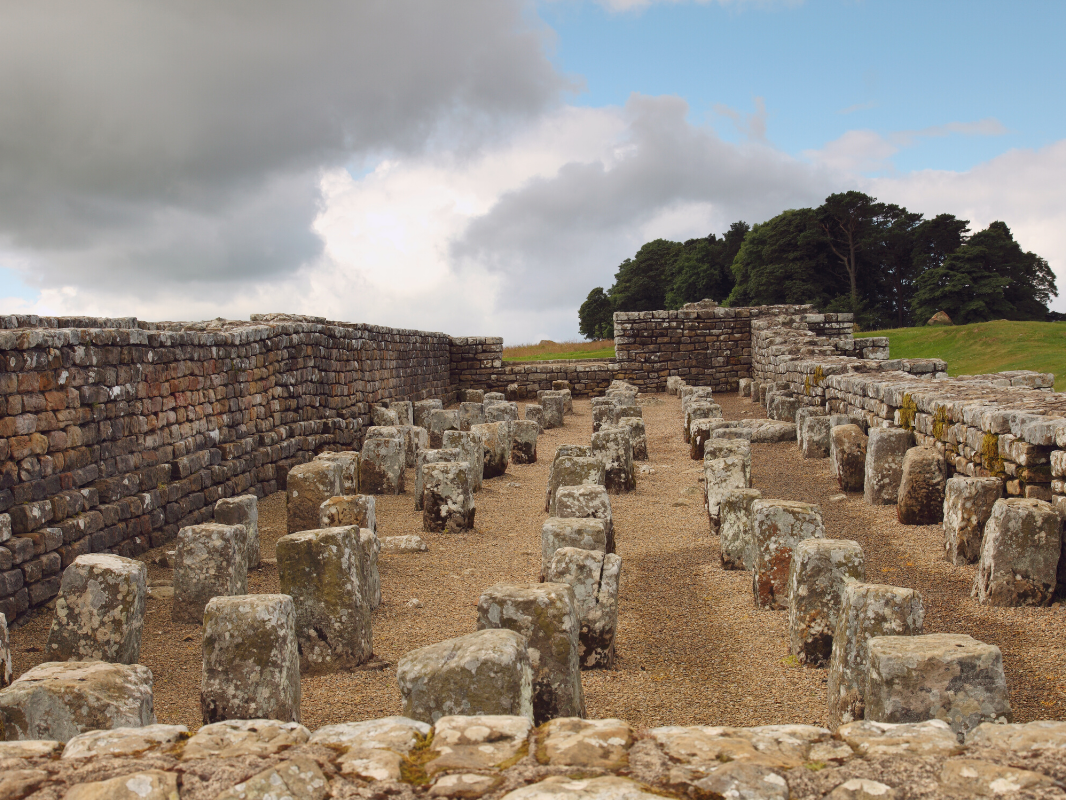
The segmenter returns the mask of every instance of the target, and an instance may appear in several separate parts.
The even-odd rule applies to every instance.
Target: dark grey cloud
[[[615,163],[592,162],[567,164],[552,177],[535,180],[503,197],[485,214],[475,220],[453,244],[450,252],[459,269],[474,262],[504,277],[500,304],[546,309],[574,305],[598,282],[608,285],[620,259],[633,254],[635,232],[668,211],[693,204],[710,205],[721,229],[694,231],[693,236],[722,232],[732,220],[763,221],[785,209],[819,203],[831,189],[833,178],[821,170],[755,141],[737,145],[722,140],[709,128],[692,125],[686,118],[688,105],[678,97],[634,95],[627,104],[628,136]]]
[[[0,14],[0,237],[17,250],[38,256],[40,281],[111,282],[178,280],[189,277],[223,280],[288,272],[317,255],[322,243],[309,229],[318,209],[316,180],[320,170],[371,155],[420,152],[429,147],[469,149],[557,102],[565,82],[544,55],[549,32],[530,15],[522,0],[465,0],[459,3],[413,0],[165,2],[95,0],[91,3],[42,0],[6,4]]]

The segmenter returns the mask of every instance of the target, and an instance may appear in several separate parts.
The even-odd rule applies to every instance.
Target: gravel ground
[[[639,474],[637,492],[612,498],[619,553],[623,559],[616,669],[582,673],[589,717],[620,717],[640,726],[671,724],[753,725],[786,722],[825,723],[826,671],[790,665],[785,611],[761,611],[753,608],[749,573],[721,569],[717,538],[709,535],[701,498],[700,469],[681,440],[679,398],[654,395],[643,398],[652,473]],[[379,536],[415,533],[429,541],[429,553],[380,556],[383,604],[372,616],[376,660],[371,669],[303,679],[302,715],[307,727],[401,713],[394,664],[408,650],[475,630],[477,598],[493,582],[534,582],[539,570],[539,537],[548,464],[559,443],[588,444],[591,433],[590,401],[578,399],[565,428],[546,431],[538,441],[539,463],[512,466],[506,476],[488,481],[477,499],[476,532],[464,535],[424,534],[411,494],[377,498]],[[866,552],[868,580],[920,588],[926,603],[926,632],[961,632],[1002,647],[1016,721],[1066,717],[1066,609],[995,609],[978,607],[968,596],[974,567],[955,567],[944,561],[940,526],[910,527],[897,523],[894,506],[871,508],[856,494],[841,496],[825,460],[803,460],[793,443],[753,445],[753,483],[768,497],[802,500],[821,504],[829,537],[858,539]],[[199,727],[200,627],[170,623],[170,599],[149,598],[141,661],[154,672],[158,721]],[[16,675],[41,662],[50,616],[42,613],[11,634]],[[264,558],[273,559],[275,540],[285,533],[284,495],[279,493],[260,502],[260,527]],[[278,592],[277,568],[269,562],[249,577],[249,592]],[[760,416],[758,407],[732,394],[718,397],[727,418]],[[171,572],[150,562],[150,582],[167,582]],[[406,607],[413,597],[422,602],[419,608]]]

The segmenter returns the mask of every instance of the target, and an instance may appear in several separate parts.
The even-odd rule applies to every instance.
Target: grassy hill
[[[601,358],[613,358],[615,354],[613,338],[608,340],[556,342],[549,340],[543,340],[537,344],[505,346],[503,350],[503,361],[528,361]]]
[[[1066,322],[1027,322],[998,320],[982,323],[954,326],[920,327],[857,333],[857,337],[883,336],[890,338],[890,355],[894,358],[939,358],[947,360],[949,375],[979,374],[1018,369],[1055,373],[1055,391],[1066,391]]]

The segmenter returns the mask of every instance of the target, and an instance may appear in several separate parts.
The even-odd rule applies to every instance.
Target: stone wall
[[[262,496],[283,487],[288,469],[324,449],[358,446],[373,402],[391,398],[453,400],[456,394],[450,378],[451,338],[446,335],[281,315],[262,315],[249,322],[147,323],[130,318],[118,320],[0,317],[0,411],[0,513],[0,558],[0,611],[10,620],[57,594],[61,571],[79,554],[108,551],[132,557],[173,538],[180,527],[209,520],[216,499],[251,491]]]

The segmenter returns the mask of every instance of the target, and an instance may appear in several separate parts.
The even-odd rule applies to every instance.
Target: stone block
[[[404,717],[430,723],[450,715],[515,715],[533,719],[532,695],[533,675],[525,638],[512,630],[489,629],[448,640],[409,652],[400,659],[396,668]]]
[[[539,398],[539,404],[543,411],[543,428],[548,429],[563,427],[564,423],[565,407],[565,398],[559,395],[551,394]]]
[[[483,397],[483,401],[486,405],[491,402],[502,402],[506,401],[504,393],[498,392],[486,392]]]
[[[615,402],[608,398],[597,398],[593,400],[592,411],[592,421],[593,433],[598,432],[604,425],[608,426],[613,425]],[[602,401],[597,404],[597,400]]]
[[[486,421],[486,415],[484,403],[462,402],[459,407],[460,431],[469,431],[473,425],[484,424]]]
[[[849,423],[830,427],[830,450],[831,468],[841,489],[850,492],[863,491],[865,478],[865,467],[867,456],[867,437],[859,426]]]
[[[139,662],[147,589],[147,568],[143,562],[114,555],[93,554],[79,556],[64,572],[45,649],[49,661],[93,660],[129,664]]]
[[[248,572],[260,567],[260,542],[258,526],[258,502],[255,495],[246,494],[228,498],[221,498],[215,503],[214,518],[216,522],[226,525],[241,525],[245,531],[245,549]]]
[[[384,537],[381,541],[382,549],[388,552],[395,553],[412,553],[425,552],[429,549],[427,543],[420,537],[416,535],[403,535],[399,536]]]
[[[526,387],[516,382],[507,385],[505,391],[505,396],[506,400],[511,402],[525,399],[527,392]]]
[[[371,426],[367,428],[364,438],[365,440],[378,439],[402,439],[403,435],[398,426]]]
[[[485,422],[511,422],[516,421],[520,418],[516,402],[509,402],[497,403],[485,406]]]
[[[721,431],[736,427],[737,422],[720,419],[699,419],[693,421],[689,434],[689,455],[692,460],[700,460],[706,457],[706,442],[713,438],[717,438]]]
[[[461,393],[461,399],[465,402],[470,402],[482,404],[484,403],[486,394],[484,390],[468,389],[464,389]]]
[[[555,551],[545,578],[547,582],[567,584],[574,590],[575,608],[580,627],[579,640],[579,661],[582,669],[602,668],[609,669],[614,665],[621,558],[612,553],[572,547],[563,547]]]
[[[432,741],[428,752],[432,757],[424,767],[431,778],[449,772],[436,780],[431,796],[440,796],[439,788],[448,777],[463,778],[470,776],[472,770],[491,770],[503,763],[512,764],[527,754],[529,747],[529,735],[533,729],[532,721],[524,716],[491,715],[461,716],[443,716],[434,723]],[[446,796],[467,797],[479,785],[466,783],[466,791],[448,792]],[[499,783],[499,777],[484,774],[490,788]],[[474,791],[479,797],[481,792]]]
[[[5,614],[0,613],[0,690],[10,684],[13,676],[12,665],[10,639]]]
[[[429,447],[433,449],[440,449],[443,445],[443,432],[449,430],[460,430],[460,419],[458,410],[433,409],[426,416],[425,427],[429,435]],[[489,410],[486,406],[486,419],[489,419]]]
[[[634,400],[626,400],[616,402],[612,410],[613,417],[612,424],[617,426],[623,417],[633,417],[642,419],[643,415],[642,407]]]
[[[704,444],[704,462],[729,456],[736,456],[741,458],[744,464],[744,470],[746,486],[751,486],[751,445],[750,441],[743,439],[721,438],[728,430],[718,430],[715,438],[708,439]]]
[[[720,405],[709,400],[696,399],[690,402],[684,412],[684,439],[685,443],[689,443],[690,439],[690,434],[693,421],[699,419],[719,419],[723,417],[722,411]]]
[[[428,399],[430,400],[415,401],[413,404],[413,424],[418,427],[427,428],[426,419],[432,410],[436,410],[443,409],[443,404],[441,400],[437,399]]]
[[[411,401],[400,401],[394,400],[389,402],[389,408],[396,413],[398,426],[414,426],[413,405]]]
[[[156,723],[153,702],[153,682],[151,670],[139,664],[120,664],[97,661],[46,662],[28,670],[0,693],[0,729],[7,740],[49,740],[65,742],[77,735],[88,731],[152,725]]]
[[[921,595],[914,589],[856,582],[851,582],[844,585],[830,660],[828,680],[828,703],[830,726],[834,727],[864,718],[865,688],[868,666],[868,640],[876,636],[909,636],[922,634],[925,613]]]
[[[427,464],[423,467],[423,530],[427,532],[437,532],[458,533],[473,530],[476,510],[473,495],[471,468],[466,462],[438,462]]]
[[[281,537],[275,544],[281,592],[293,598],[296,615],[296,629],[300,652],[301,672],[328,672],[352,668],[366,662],[372,656],[371,605],[362,557],[359,527],[349,526],[306,531]]]
[[[828,417],[828,412],[820,406],[811,406],[803,405],[796,412],[795,421],[797,429],[797,444],[800,450],[803,451],[804,435],[804,427],[808,418],[821,416]]]
[[[532,584],[497,584],[483,591],[478,603],[478,629],[511,629],[525,638],[533,676],[532,704],[535,724],[540,724],[559,717],[585,717],[585,710],[579,663],[579,624],[575,606],[574,592],[568,584],[547,582]]]
[[[556,516],[564,518],[593,518],[601,520],[604,524],[606,539],[606,552],[611,553],[615,552],[615,540],[610,499],[604,486],[584,484],[559,487],[556,496]]]
[[[524,419],[535,422],[538,426],[538,431],[543,431],[545,426],[544,409],[540,404],[526,404],[524,411]]]
[[[510,463],[512,444],[512,426],[510,422],[496,422],[473,426],[470,431],[479,435],[482,441],[483,455],[483,479],[491,479],[505,474]]]
[[[803,423],[803,431],[800,438],[802,442],[801,452],[804,458],[829,458],[831,448],[830,437],[830,419],[826,416],[810,416]]]
[[[865,758],[906,755],[923,757],[956,755],[962,751],[956,734],[947,723],[939,719],[931,719],[923,722],[913,723],[884,723],[869,721],[856,721],[841,726],[836,733],[841,740],[857,754]]]
[[[777,393],[769,403],[768,414],[769,418],[778,421],[795,422],[795,416],[801,404],[799,399],[785,394]]]
[[[214,598],[208,603],[204,616],[203,657],[201,689],[201,711],[204,725],[230,719],[274,719],[286,722],[299,722],[301,693],[299,656],[296,631],[295,610],[292,597],[282,594],[255,594]]]
[[[976,563],[979,558],[986,524],[996,503],[1003,495],[1003,480],[992,477],[985,478],[957,476],[947,480],[945,487],[943,528],[944,532],[946,557],[949,562],[956,565]]]
[[[339,464],[341,472],[341,494],[352,495],[359,493],[360,453],[356,451],[328,451],[316,455],[314,460],[327,461]]]
[[[541,526],[541,578],[546,576],[556,551],[565,547],[574,547],[587,550],[596,550],[607,553],[607,540],[604,522],[600,519],[588,518],[576,518],[548,517]]]
[[[983,722],[1012,722],[1012,716],[1000,649],[961,634],[927,634],[918,636],[892,636],[871,638],[868,643],[869,662],[866,690],[865,719],[877,722],[905,723],[936,719],[946,722],[958,736],[964,735]]]
[[[317,729],[307,742],[312,745],[324,746],[344,751],[336,763],[342,775],[353,777],[366,781],[402,780],[406,756],[430,735],[431,727],[425,723],[397,716],[364,721],[333,724]]]
[[[414,426],[399,426],[396,430],[399,432],[404,443],[405,453],[405,466],[410,468],[415,466],[417,454],[420,450],[425,449],[429,447],[429,435],[425,428]]]
[[[751,430],[751,443],[776,443],[794,441],[796,436],[795,423],[789,422],[771,421],[757,426]]]
[[[749,488],[743,457],[733,454],[704,461],[705,493],[705,503],[711,534],[718,534],[720,526],[720,500],[723,493],[734,490]]]
[[[360,556],[364,581],[366,587],[367,597],[371,610],[378,608],[381,604],[381,586],[378,559],[382,546],[381,541],[375,532],[367,528],[359,528]]]
[[[207,758],[267,757],[275,755],[294,746],[306,743],[311,735],[302,724],[268,719],[240,720],[227,720],[202,726],[187,742],[180,758],[186,762]]]
[[[247,564],[244,550],[245,530],[242,525],[223,525],[214,522],[181,528],[176,540],[173,582],[172,620],[177,623],[202,624],[204,612],[208,601],[213,597],[245,594],[247,590]]]
[[[592,434],[591,443],[594,455],[603,461],[605,469],[605,487],[609,493],[620,494],[636,491],[636,474],[633,457],[632,445],[627,428],[613,427],[603,427],[597,432]]]
[[[536,422],[527,420],[517,420],[513,423],[512,430],[513,437],[512,446],[512,461],[516,464],[529,464],[536,463],[537,457],[537,441],[540,428]]]
[[[935,447],[913,447],[907,451],[903,461],[902,474],[897,503],[897,514],[900,522],[907,525],[930,525],[942,522],[947,474],[947,465],[944,457]]]
[[[554,461],[550,472],[546,505],[546,511],[553,516],[557,516],[556,511],[557,490],[563,486],[597,485],[605,487],[605,464],[600,458],[591,456],[559,456],[557,450],[557,455]]]
[[[642,417],[635,417],[625,416],[618,420],[618,426],[628,429],[633,452],[633,457],[634,461],[645,461],[649,460],[648,451],[646,429]]]
[[[784,609],[788,607],[788,579],[794,550],[800,541],[812,538],[826,538],[820,509],[817,505],[792,501],[759,499],[752,503],[755,562],[752,569],[754,601],[757,608]]]
[[[1048,502],[1024,498],[1009,498],[996,500],[986,526],[972,594],[980,604],[999,606],[1041,606],[1051,604],[1057,582],[1057,572],[1062,550],[1062,522],[1059,513]]]
[[[575,779],[562,776],[548,777],[538,782],[518,788],[502,796],[501,800],[658,800],[662,795],[646,791],[641,784],[629,779],[608,775],[600,777]]]
[[[424,479],[426,465],[430,464],[462,461],[463,455],[458,447],[446,447],[439,449],[426,449],[419,452],[416,463],[415,472],[415,496],[414,507],[417,512],[423,510]],[[460,432],[448,432],[452,433],[462,433]]]
[[[344,495],[331,498],[323,503],[320,509],[319,528],[350,526],[369,529],[376,532],[376,502],[374,497],[367,495]]]
[[[459,457],[454,460],[467,462],[471,469],[471,474],[474,492],[480,491],[483,481],[483,473],[485,460],[483,442],[479,433],[472,431],[446,431],[443,436],[444,450],[455,448],[459,450]]]
[[[747,378],[741,378],[738,383],[738,393],[740,397],[749,397],[750,399],[751,394],[752,380]]]
[[[373,426],[398,426],[400,422],[399,418],[395,411],[380,405],[376,405],[371,408],[371,418]]]
[[[292,467],[287,474],[286,483],[287,502],[286,507],[288,533],[318,528],[320,505],[329,498],[343,494],[341,476],[342,471],[340,465],[334,462],[325,460],[314,460]],[[388,440],[372,440],[379,443]]]
[[[177,744],[188,738],[188,728],[183,725],[152,724],[141,727],[131,727],[91,731],[72,737],[62,749],[62,760],[98,758],[104,756],[139,756],[150,750]]]
[[[862,548],[857,541],[836,539],[807,539],[796,543],[789,572],[788,619],[791,652],[803,665],[824,666],[829,662],[839,615],[842,593],[847,581],[865,581],[865,563]]]
[[[373,495],[394,495],[404,493],[404,471],[406,464],[406,448],[402,438],[376,438],[364,441],[360,462],[360,486],[363,493]],[[331,497],[341,493],[335,491]]]
[[[903,461],[907,451],[914,446],[914,434],[908,430],[897,428],[874,428],[870,430],[867,445],[864,482],[864,501],[871,505],[891,505],[897,502],[902,475]]]
[[[725,569],[750,570],[755,565],[752,503],[762,497],[760,490],[747,488],[722,491],[718,497],[719,512],[720,560]]]

